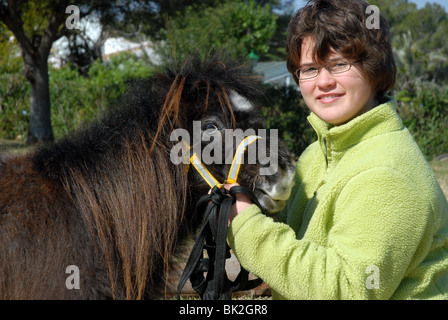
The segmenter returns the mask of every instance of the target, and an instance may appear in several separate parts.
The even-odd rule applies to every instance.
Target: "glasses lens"
[[[348,63],[339,62],[330,67],[331,73],[340,73],[348,71],[350,69],[351,65]]]
[[[302,70],[300,69],[299,68],[296,72],[297,77],[301,80],[304,80],[316,77],[318,74],[318,68],[310,67]]]
[[[346,72],[350,70],[352,64],[360,62],[359,61],[359,60],[351,63],[344,61],[337,61],[332,64],[328,65],[326,67],[328,71],[332,74],[336,74]],[[317,76],[319,72],[319,68],[315,67],[307,67],[305,68],[296,70],[296,76],[301,80],[305,80],[313,78]]]

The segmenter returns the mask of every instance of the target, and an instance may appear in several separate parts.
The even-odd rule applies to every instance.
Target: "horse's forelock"
[[[168,123],[169,126],[169,131],[172,131],[175,127],[180,125],[180,109],[183,91],[185,83],[187,78],[180,75],[177,75],[174,80],[169,89],[159,115],[159,119],[153,142],[149,151],[151,153],[153,151],[159,137],[162,132]]]
[[[225,87],[221,85],[220,89],[217,93],[218,101],[219,99],[219,104],[224,115],[227,124],[229,122],[227,118],[227,110],[230,115],[230,126],[235,129],[236,127],[236,120],[230,100],[229,95]]]
[[[150,151],[152,152],[162,132],[167,129],[170,133],[176,127],[184,125],[182,122],[180,109],[184,103],[189,104],[203,104],[201,109],[201,105],[195,105],[194,108],[198,108],[198,115],[206,112],[210,110],[211,101],[216,99],[227,123],[229,123],[231,127],[235,128],[236,124],[236,120],[229,97],[229,93],[223,81],[218,81],[211,75],[202,75],[194,80],[194,73],[191,75],[183,73],[179,73],[175,77],[167,93],[160,112],[158,124]],[[230,115],[230,119],[227,119],[228,115]],[[213,100],[212,96],[216,97]]]

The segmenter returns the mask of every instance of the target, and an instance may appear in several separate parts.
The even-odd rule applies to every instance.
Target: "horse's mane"
[[[97,252],[106,263],[114,297],[123,298],[118,292],[126,292],[126,298],[140,298],[158,295],[145,285],[150,280],[154,283],[165,280],[158,274],[153,279],[147,279],[157,271],[164,270],[164,275],[169,273],[169,261],[177,242],[185,212],[190,204],[187,177],[182,166],[172,165],[169,156],[170,145],[167,138],[174,127],[185,125],[187,110],[181,110],[186,105],[201,106],[203,111],[207,110],[212,100],[219,103],[224,113],[230,115],[231,124],[236,125],[226,87],[248,95],[255,94],[254,79],[241,65],[214,58],[201,60],[193,58],[179,68],[170,69],[163,75],[158,75],[151,81],[140,81],[133,83],[122,101],[122,106],[115,108],[99,119],[55,143],[38,149],[31,155],[35,170],[61,186],[67,193],[80,216],[85,222],[86,228],[77,232],[89,232],[97,242]]]
[[[168,146],[161,143],[160,138],[150,154],[154,133],[157,129],[157,102],[141,83],[133,87],[126,97],[126,105],[110,112],[99,120],[79,130],[73,134],[52,145],[41,147],[33,156],[33,161],[37,171],[60,183],[69,195],[81,216],[86,221],[87,231],[91,232],[98,241],[98,251],[107,264],[113,294],[115,298],[124,298],[115,295],[125,289],[126,298],[139,298],[153,294],[150,287],[146,289],[147,277],[154,274],[155,270],[166,270],[169,265],[167,260],[171,255],[176,242],[177,233],[176,226],[180,226],[187,203],[186,177],[181,167],[172,165],[169,156]]]

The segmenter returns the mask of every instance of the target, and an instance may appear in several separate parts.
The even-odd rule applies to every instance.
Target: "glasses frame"
[[[347,70],[334,72],[328,65],[328,63],[324,66],[317,67],[317,74],[314,76],[304,78],[300,78],[300,73],[301,69],[299,68],[294,72],[295,76],[300,80],[308,80],[316,78],[319,74],[322,68],[325,68],[331,75],[335,74],[339,74],[344,73],[349,71],[354,64],[361,62],[361,60],[357,60],[352,62],[347,62],[348,68]]]

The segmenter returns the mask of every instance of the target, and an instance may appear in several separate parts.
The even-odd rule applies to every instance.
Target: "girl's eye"
[[[317,70],[317,68],[313,67],[309,67],[311,68],[305,68],[304,70],[300,71],[305,74],[312,73],[316,72]]]
[[[345,63],[338,63],[334,65],[333,68],[340,69],[346,68],[347,66],[347,64]]]

